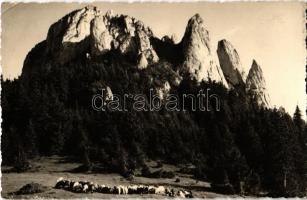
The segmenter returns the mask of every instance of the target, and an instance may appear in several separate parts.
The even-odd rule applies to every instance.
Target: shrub
[[[37,183],[31,182],[33,183],[30,183],[25,185],[16,192],[14,193],[18,195],[31,194],[45,192],[47,189],[47,187]]]

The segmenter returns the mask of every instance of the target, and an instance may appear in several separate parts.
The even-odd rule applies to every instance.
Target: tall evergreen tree
[[[301,133],[303,132],[304,128],[304,119],[303,121],[301,111],[297,105],[293,116],[293,121],[296,127],[298,132]]]

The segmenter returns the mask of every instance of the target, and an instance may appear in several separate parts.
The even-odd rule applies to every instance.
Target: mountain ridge
[[[26,76],[44,65],[51,67],[55,62],[64,65],[77,57],[84,56],[88,59],[101,56],[111,51],[116,51],[128,58],[128,60],[140,70],[147,68],[151,64],[158,63],[160,59],[168,61],[172,64],[172,68],[182,79],[186,77],[194,79],[198,82],[205,81],[214,81],[222,84],[226,88],[236,90],[237,84],[249,91],[251,86],[245,84],[246,77],[237,52],[230,42],[224,39],[218,42],[217,56],[219,61],[214,60],[214,53],[210,39],[209,32],[206,27],[204,21],[198,13],[190,18],[187,24],[185,32],[180,42],[176,44],[172,39],[166,36],[160,39],[153,35],[153,31],[141,21],[127,15],[114,14],[111,10],[104,14],[98,9],[92,6],[88,6],[81,9],[71,12],[50,26],[46,40],[34,47],[27,56],[24,64],[22,76]],[[252,97],[258,96],[257,104],[266,107],[269,105],[266,98],[264,98],[266,90],[252,90]],[[252,84],[263,84],[258,81]],[[38,60],[30,57],[39,57]],[[249,80],[254,79],[250,76]]]

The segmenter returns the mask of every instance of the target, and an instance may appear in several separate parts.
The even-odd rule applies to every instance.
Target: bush
[[[196,170],[195,166],[191,165],[189,166],[185,166],[181,168],[180,168],[178,172],[180,173],[194,175],[196,177],[198,177],[196,173]],[[198,171],[198,174],[200,174],[200,171]],[[200,170],[198,167],[197,169]]]
[[[162,168],[163,167],[163,163],[161,161],[157,161],[157,166],[156,164],[155,168]]]
[[[26,161],[17,163],[16,164],[13,169],[13,171],[20,173],[27,171],[31,169],[32,169],[32,165],[29,163],[31,162]]]
[[[149,177],[151,174],[151,172],[149,168],[145,163],[144,166],[143,166],[141,171],[141,175],[145,177]]]
[[[25,185],[16,192],[15,193],[15,194],[20,195],[31,194],[45,192],[47,189],[47,187],[37,183],[33,183],[33,182]]]

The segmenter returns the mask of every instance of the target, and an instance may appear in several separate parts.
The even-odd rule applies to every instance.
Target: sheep
[[[112,188],[112,193],[115,194],[120,194],[120,190],[119,187],[115,186]]]
[[[165,194],[165,187],[163,186],[158,186],[155,191],[155,194]]]
[[[185,197],[188,198],[193,198],[192,192],[190,191],[184,191]]]
[[[63,181],[64,179],[65,178],[61,177],[57,179],[57,182]]]
[[[79,181],[79,182],[83,187],[85,184],[88,185],[91,183],[87,181]]]
[[[93,193],[94,192],[96,192],[98,188],[98,184],[95,184],[91,182],[89,186],[89,191]]]
[[[73,180],[72,185],[73,183],[73,188],[81,185],[80,184],[80,183],[76,181],[75,183]]]
[[[125,186],[119,185],[118,187],[120,195],[121,194],[128,194],[128,188]]]
[[[137,192],[137,186],[135,185],[131,185],[129,186],[128,187],[128,194],[136,194]]]
[[[122,188],[122,187],[123,186],[119,185],[115,187],[118,189],[118,194],[122,194],[123,193]]]
[[[143,186],[143,194],[148,194],[149,189],[148,188],[150,187],[146,186]]]
[[[56,185],[55,186],[56,189],[60,189],[64,188],[65,184],[63,177],[60,177],[57,181]]]
[[[97,185],[96,190],[96,192],[102,193],[102,188],[105,186],[103,185]]]
[[[72,191],[73,191],[73,187],[75,182],[73,181],[72,180],[69,184],[69,190]]]
[[[165,188],[164,186],[158,186],[134,185],[125,186],[121,185],[111,187],[103,185],[99,185],[95,183],[86,181],[80,181],[78,182],[72,181],[68,179],[63,179],[65,178],[61,177],[57,179],[57,184],[56,182],[55,188],[60,189],[65,189],[74,192],[81,192],[85,193],[90,192],[96,192],[110,194],[119,194],[123,195],[130,194],[156,194],[165,195],[170,197],[174,197],[177,196],[181,198],[193,198],[192,191],[178,190],[175,194],[174,189]]]
[[[181,190],[180,189],[177,193],[177,197],[178,196],[181,198],[185,198],[185,195],[183,191]]]
[[[148,186],[143,185],[139,185],[138,187],[137,185],[137,192],[136,190],[137,194],[148,194]]]
[[[69,180],[64,180],[64,187],[63,188],[67,190],[68,190],[70,186],[70,182],[72,181]]]
[[[128,194],[128,187],[127,186],[123,186],[124,192],[124,194]]]
[[[101,193],[111,194],[113,192],[113,188],[106,186],[102,185],[101,189]]]
[[[82,192],[87,193],[89,190],[89,188],[87,184],[84,184],[82,190]]]
[[[72,191],[77,192],[81,192],[82,190],[82,185],[78,182],[74,182],[73,186]]]
[[[123,192],[122,186],[120,185],[117,186],[118,192],[118,194],[122,194]]]
[[[182,198],[193,198],[192,192],[190,191],[180,190],[177,192],[177,196],[181,197]]]
[[[151,194],[155,194],[156,189],[157,188],[153,186],[149,186],[148,189],[148,193]]]
[[[175,195],[175,193],[173,189],[166,188],[165,190],[165,194],[170,197],[174,197]]]

